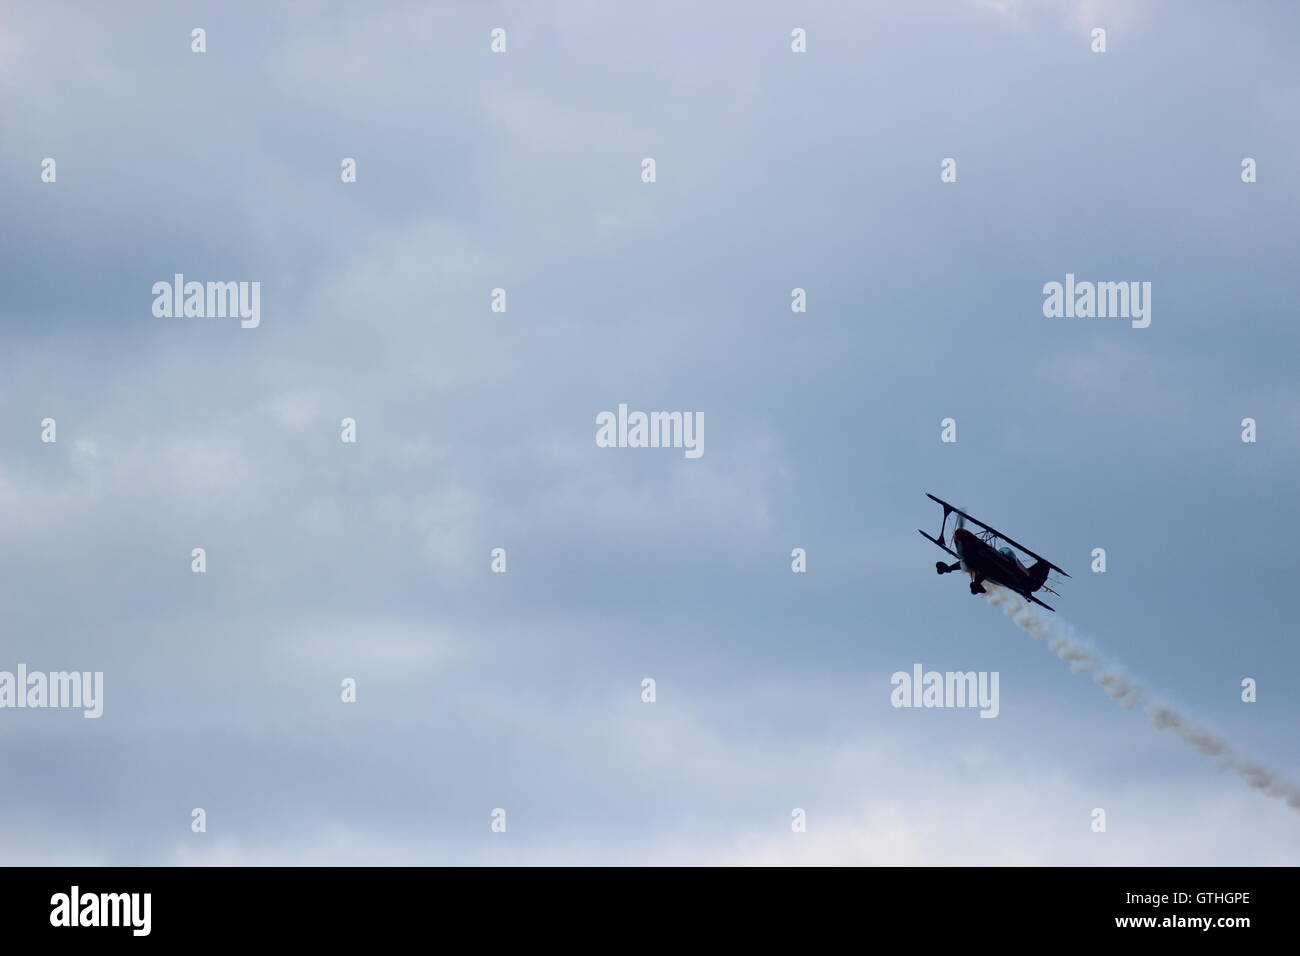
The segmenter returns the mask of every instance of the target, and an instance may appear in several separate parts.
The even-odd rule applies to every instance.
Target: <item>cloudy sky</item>
[[[1150,685],[1259,759],[1300,778],[1294,571],[1300,424],[1295,293],[1300,13],[1286,4],[1039,2],[854,3],[8,4],[0,14],[0,267],[0,669],[103,671],[105,712],[0,709],[0,863],[1297,864],[1300,816],[1121,708],[952,577],[936,578],[932,492],[964,506],[1072,572],[1055,607]],[[596,447],[594,416],[618,406],[704,412],[706,453]],[[891,707],[891,674],[914,666],[1000,673],[1001,713]],[[1065,277],[1152,282],[1152,323],[1044,317],[1042,286]],[[173,277],[261,282],[261,323],[154,316],[151,286]],[[958,182],[939,182],[943,158],[957,159]],[[1258,183],[1241,182],[1242,158],[1258,161]],[[1258,702],[1241,702],[1242,678],[1258,680]],[[508,572],[491,573],[492,549],[507,549]],[[1241,442],[1242,418],[1258,421],[1258,442]],[[794,547],[807,549],[807,574],[791,573]],[[1092,28],[1107,29],[1107,52],[1090,51]],[[357,183],[341,182],[342,158],[356,158]],[[807,289],[807,313],[790,311],[794,287]],[[356,419],[358,441],[340,441],[341,419]],[[1088,570],[1096,547],[1107,549],[1107,573]],[[790,51],[793,28],[807,30],[807,53]],[[42,419],[57,420],[57,443],[41,442]]]

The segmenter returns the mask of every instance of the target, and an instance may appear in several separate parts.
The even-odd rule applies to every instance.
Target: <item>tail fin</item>
[[[1051,566],[1044,560],[1040,559],[1028,569],[1028,573],[1031,592],[1039,590],[1045,583],[1051,568]]]

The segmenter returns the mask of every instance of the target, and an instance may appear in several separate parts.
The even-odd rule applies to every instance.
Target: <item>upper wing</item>
[[[991,533],[1021,551],[1045,563],[1052,569],[1067,577],[1071,577],[1068,573],[1041,556],[1015,541],[1006,535],[937,497],[927,493],[928,497],[940,504],[950,511],[960,515],[967,520]]]

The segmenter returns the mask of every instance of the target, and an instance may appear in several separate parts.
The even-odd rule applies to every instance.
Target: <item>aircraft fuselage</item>
[[[1013,556],[1006,555],[991,546],[974,534],[964,529],[958,529],[953,534],[953,546],[957,553],[963,569],[969,573],[975,586],[986,580],[991,581],[1027,596],[1041,588],[1046,580],[1049,568],[1042,560],[1027,568]]]

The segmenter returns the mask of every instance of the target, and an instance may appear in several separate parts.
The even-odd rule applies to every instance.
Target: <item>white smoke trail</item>
[[[1069,664],[1073,672],[1089,675],[1106,690],[1110,697],[1128,708],[1139,706],[1146,712],[1157,729],[1171,730],[1182,740],[1204,755],[1218,757],[1222,769],[1229,769],[1243,777],[1251,787],[1283,800],[1292,808],[1300,810],[1300,788],[1260,763],[1239,752],[1227,742],[1210,732],[1196,726],[1175,708],[1154,698],[1150,692],[1113,662],[1107,660],[1099,649],[1077,635],[1071,625],[1059,618],[1048,618],[1017,594],[1007,589],[985,582],[987,601],[994,606],[1000,606],[1016,625],[1047,644],[1048,648]]]

